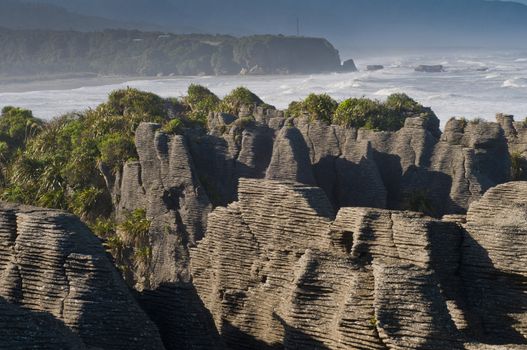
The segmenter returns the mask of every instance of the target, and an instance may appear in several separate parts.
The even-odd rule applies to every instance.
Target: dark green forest
[[[176,35],[157,32],[146,32],[122,30],[110,30],[89,33],[70,31],[14,30],[0,29],[0,76],[22,76],[73,73],[91,73],[105,75],[157,76],[182,75],[233,75],[243,72],[249,74],[280,74],[333,72],[339,70],[341,64],[338,52],[326,39],[263,35],[239,38],[222,35]]]

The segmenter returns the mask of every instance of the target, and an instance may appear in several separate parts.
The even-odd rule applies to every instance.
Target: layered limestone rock
[[[211,209],[209,199],[195,173],[192,159],[188,151],[185,138],[180,135],[168,135],[160,131],[160,125],[149,123],[142,123],[136,131],[136,144],[139,160],[125,164],[121,176],[116,179],[113,193],[116,209],[116,216],[118,221],[126,219],[127,214],[137,209],[144,210],[150,225],[144,245],[148,251],[146,259],[138,262],[132,249],[116,263],[127,266],[124,274],[128,284],[140,292],[138,300],[160,329],[165,345],[168,349],[191,348],[212,349],[221,343],[215,333],[210,316],[203,306],[190,281],[188,247],[203,237],[206,225],[206,218]]]
[[[335,220],[331,204],[322,190],[294,183],[242,179],[239,186],[239,201],[224,208],[218,208],[210,215],[207,236],[191,251],[193,279],[199,295],[212,314],[218,330],[231,349],[260,348],[283,346],[288,349],[308,348],[327,349],[463,349],[461,332],[456,326],[453,313],[448,304],[456,305],[455,280],[450,274],[458,269],[462,235],[457,223],[439,221],[416,213],[360,208],[349,208],[341,210]]]
[[[282,112],[258,108],[253,113],[252,121],[244,124],[239,119],[216,115],[211,116],[209,125],[211,129],[209,134],[188,134],[189,147],[198,177],[204,179],[204,186],[215,205],[226,205],[236,199],[238,179],[242,177],[297,181],[309,185],[315,185],[323,189],[335,209],[351,206],[359,206],[395,209],[407,209],[415,196],[425,197],[429,208],[427,214],[439,217],[445,214],[465,213],[470,203],[480,198],[487,189],[510,179],[509,151],[504,130],[499,123],[465,123],[459,120],[451,120],[445,127],[444,134],[439,129],[439,121],[433,117],[426,119],[420,117],[408,118],[403,128],[396,132],[382,132],[350,129],[318,122],[310,122],[305,118],[285,119]]]
[[[43,349],[48,350],[63,349],[74,349],[85,350],[86,346],[79,337],[75,334],[60,321],[48,314],[40,312],[33,312],[26,310],[19,306],[7,302],[0,296],[0,347],[3,349]]]
[[[527,343],[527,211],[527,182],[511,182],[494,188],[488,191],[483,198],[472,205],[467,213],[466,238],[463,244],[462,269],[463,281],[469,306],[475,315],[472,325],[477,336],[486,341],[496,344],[511,342],[522,344]]]
[[[185,135],[166,135],[157,124],[142,123],[136,131],[136,143],[139,160],[127,163],[115,179],[107,175],[107,181],[112,190],[118,220],[135,209],[144,209],[151,223],[147,245],[152,251],[147,263],[137,264],[129,259],[126,280],[144,296],[141,301],[146,310],[162,309],[159,300],[173,300],[169,308],[179,315],[184,315],[183,309],[199,316],[201,333],[210,333],[210,316],[200,303],[191,284],[188,249],[201,239],[208,224],[207,215],[213,206],[224,206],[239,200],[238,181],[243,178],[285,181],[320,187],[331,210],[335,211],[345,207],[387,208],[391,210],[412,208],[425,211],[428,215],[440,217],[444,214],[465,213],[470,203],[480,198],[486,190],[509,179],[510,165],[507,134],[499,123],[464,123],[458,120],[451,120],[441,134],[437,118],[408,118],[403,128],[395,132],[381,132],[351,129],[300,118],[289,119],[280,111],[258,107],[240,109],[239,116],[224,114],[210,114],[208,121],[208,131],[198,128],[186,130]],[[167,314],[161,320],[151,311],[151,315],[162,330],[163,335],[171,338],[175,347],[192,342],[193,336],[183,326],[184,320]],[[456,283],[444,288],[443,294],[451,310],[462,308]],[[455,270],[457,253],[452,253],[454,257],[448,271],[438,268],[435,275],[439,278]],[[457,314],[454,321],[462,325],[466,322],[463,312],[451,311]],[[427,232],[440,224],[430,224],[418,232]],[[218,339],[214,335],[209,344],[216,344]],[[177,300],[194,300],[179,304]]]
[[[204,304],[211,313],[219,333],[231,349],[305,348],[312,349],[527,349],[527,289],[526,284],[527,182],[512,182],[490,189],[482,198],[471,205],[467,217],[451,215],[438,220],[419,213],[367,208],[342,208],[334,218],[331,204],[321,189],[292,182],[241,179],[239,186],[239,201],[213,211],[210,216],[207,235],[191,252],[191,265],[195,287]]]
[[[168,135],[159,131],[160,125],[151,123],[142,123],[136,130],[136,146],[139,157],[138,161],[127,162],[115,181],[113,190],[117,222],[124,220],[128,214],[138,209],[145,210],[147,218],[151,223],[148,235],[148,245],[152,250],[152,259],[140,267],[136,267],[128,277],[128,282],[138,290],[153,289],[164,283],[189,281],[187,265],[188,261],[187,246],[192,245],[203,236],[206,223],[206,218],[211,208],[208,198],[194,172],[191,158],[188,152],[184,137],[179,135]]]
[[[1,204],[0,209],[0,334],[0,344],[10,349],[38,348],[43,349],[77,349],[90,348],[113,349],[164,349],[157,329],[134,300],[124,282],[108,258],[99,240],[74,216],[58,211]]]
[[[497,120],[503,130],[508,141],[509,151],[516,164],[513,164],[513,175],[512,173],[513,180],[527,180],[527,123],[523,122],[515,122],[514,117],[511,115],[497,114]]]

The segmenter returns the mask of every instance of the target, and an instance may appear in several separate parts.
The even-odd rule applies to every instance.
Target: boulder
[[[366,70],[369,71],[374,71],[383,70],[384,68],[384,66],[382,65],[367,65]]]
[[[353,59],[349,59],[345,61],[344,61],[342,65],[341,70],[343,72],[356,72],[357,70],[357,68]]]
[[[443,65],[420,65],[415,68],[416,73],[417,72],[436,73],[445,71]]]

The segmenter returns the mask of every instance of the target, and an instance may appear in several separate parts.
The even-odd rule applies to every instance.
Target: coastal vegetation
[[[31,76],[77,74],[147,76],[198,75],[233,75],[242,73],[249,74],[279,74],[335,72],[341,69],[340,57],[337,51],[326,39],[264,35],[239,38],[225,35],[171,34],[159,32],[143,32],[135,30],[107,30],[99,32],[56,31],[36,30],[13,30],[0,28],[0,76]]]
[[[337,102],[327,94],[321,94],[317,95],[312,93],[306,97],[303,101],[293,101],[289,106],[287,112],[288,116],[295,117],[307,116],[311,121],[318,120],[331,124],[333,120],[333,116],[338,106]]]
[[[328,123],[346,127],[361,128],[382,131],[395,131],[404,126],[404,121],[411,116],[420,116],[424,118],[435,116],[432,110],[423,106],[405,94],[399,93],[388,96],[385,102],[364,98],[349,98],[339,103],[326,94],[311,94],[302,101],[295,101],[290,104],[287,112],[288,116],[294,117],[307,116],[311,121],[318,120]]]

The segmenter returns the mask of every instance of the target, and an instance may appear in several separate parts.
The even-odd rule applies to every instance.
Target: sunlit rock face
[[[300,119],[288,121],[281,112],[258,110],[248,124],[241,119],[216,116],[210,132],[192,131],[185,136],[164,134],[156,124],[141,124],[136,132],[137,160],[128,162],[122,172],[108,178],[118,219],[136,209],[144,209],[151,224],[148,235],[151,257],[146,264],[130,264],[124,276],[142,308],[137,305],[97,239],[74,217],[59,211],[4,205],[0,211],[0,305],[5,334],[15,332],[10,345],[22,347],[45,343],[51,348],[99,348],[182,349],[230,349],[307,348],[330,349],[508,349],[525,343],[523,240],[527,187],[522,181],[495,186],[509,178],[511,133],[498,123],[460,123],[453,119],[441,134],[433,120],[409,118],[403,128],[395,133],[348,129]],[[432,216],[402,210],[406,193],[426,188]],[[29,321],[15,329],[22,318]]]
[[[100,241],[75,217],[64,212],[28,207],[20,207],[1,203],[0,208],[0,313],[0,343],[7,348],[20,349],[32,348],[45,349],[124,349],[164,349],[158,330],[135,301],[126,285],[109,259]]]
[[[526,227],[527,183],[511,183],[494,188],[470,207],[468,217],[451,215],[439,220],[412,212],[364,208],[342,208],[335,217],[331,204],[321,189],[290,182],[242,179],[239,185],[238,201],[211,213],[206,236],[191,252],[191,268],[195,287],[204,304],[211,313],[217,329],[229,348],[236,349],[301,348],[334,349],[491,349],[521,348],[520,344],[527,343],[524,331],[525,313],[525,286],[521,283],[525,268],[522,230]]]
[[[210,215],[207,235],[191,253],[194,284],[206,307],[211,311],[220,334],[231,348],[262,347],[282,344],[286,348],[369,349],[400,348],[462,348],[461,335],[449,313],[446,300],[453,297],[441,288],[442,279],[448,285],[448,274],[457,269],[462,237],[461,229],[456,223],[444,222],[415,213],[363,208],[344,208],[335,217],[330,203],[322,190],[298,184],[272,181],[241,180],[239,190],[239,201],[224,208],[218,208]]]

